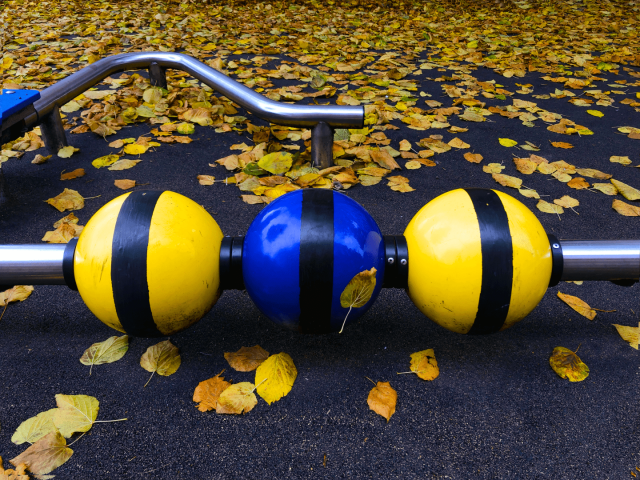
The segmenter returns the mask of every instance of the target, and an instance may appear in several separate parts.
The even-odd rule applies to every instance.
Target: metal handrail
[[[36,112],[25,118],[27,128],[40,123],[44,117],[112,74],[119,71],[148,68],[155,63],[161,67],[185,71],[213,89],[266,121],[280,125],[298,127],[311,127],[323,122],[334,128],[363,128],[365,115],[364,106],[312,105],[293,105],[274,101],[256,92],[188,55],[168,52],[132,52],[107,57],[87,66],[40,92],[41,98],[34,103]]]

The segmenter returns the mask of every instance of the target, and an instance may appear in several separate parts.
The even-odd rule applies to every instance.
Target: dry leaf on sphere
[[[418,375],[420,379],[432,381],[439,376],[439,370],[433,349],[429,349],[411,354],[410,370]]]
[[[564,211],[562,207],[558,205],[544,201],[545,200],[539,200],[538,204],[536,206],[539,210],[545,213],[557,214],[561,214],[565,212]]]
[[[217,376],[201,382],[197,386],[194,391],[193,397],[193,401],[200,404],[196,406],[200,412],[204,412],[216,409],[219,397],[221,393],[231,386],[231,383],[226,381],[218,374]]]
[[[135,180],[125,179],[121,179],[119,180],[115,180],[114,183],[115,186],[123,190],[126,190],[132,188],[136,186],[136,182]]]
[[[18,301],[22,302],[28,298],[33,291],[34,287],[30,285],[17,285],[9,289],[0,293],[0,307],[4,307],[10,303]]]
[[[516,177],[498,173],[494,173],[492,176],[494,180],[503,186],[519,189],[522,184],[522,180]]]
[[[528,159],[524,158],[518,158],[514,157],[513,160],[515,164],[517,169],[520,173],[527,174],[532,174],[537,168],[538,164]]]
[[[565,195],[559,199],[555,199],[554,202],[555,204],[565,208],[571,208],[579,206],[579,201],[569,196]]]
[[[108,170],[113,171],[119,171],[128,169],[132,168],[136,165],[142,161],[140,160],[121,159],[117,161],[110,166],[109,165]]]
[[[215,176],[205,175],[198,175],[197,178],[199,182],[200,185],[213,185],[215,180]]]
[[[627,216],[640,216],[640,207],[628,204],[619,200],[613,200],[612,208],[622,215]]]
[[[632,163],[632,162],[628,156],[611,156],[610,158],[610,162],[614,163],[618,163],[624,165],[628,165]]]
[[[10,461],[15,466],[22,464],[27,464],[30,472],[36,475],[43,475],[49,473],[63,464],[71,457],[74,451],[67,447],[65,438],[56,430],[48,434],[29,447],[29,448]]]
[[[61,148],[58,152],[58,156],[61,158],[69,158],[76,152],[80,151],[80,149],[79,148],[75,148],[72,146],[68,146]]]
[[[54,414],[53,421],[56,427],[64,437],[69,438],[75,433],[87,432],[92,426],[98,414],[99,408],[99,402],[95,397],[84,395],[69,395],[57,394],[55,397],[58,408]]]
[[[468,152],[464,154],[464,158],[468,161],[472,163],[479,163],[482,161],[483,157],[481,154],[477,154],[469,152]]]
[[[617,195],[618,191],[615,186],[609,183],[593,183],[592,188],[597,190],[607,195]]]
[[[577,297],[557,292],[557,296],[574,310],[583,316],[584,316],[590,320],[594,319],[596,315],[596,311],[591,308],[587,303]]]
[[[555,372],[562,378],[566,378],[571,382],[576,382],[584,380],[589,374],[589,369],[574,352],[564,347],[556,347],[554,350],[552,355],[549,360],[550,365]]]
[[[639,349],[640,322],[637,327],[633,327],[614,324],[613,325],[617,330],[622,339],[629,343],[631,347],[637,350]]]
[[[393,414],[395,413],[397,401],[397,392],[391,387],[389,382],[377,382],[376,386],[371,390],[368,396],[367,402],[371,410],[385,418],[388,422]]]
[[[527,188],[520,188],[519,191],[520,194],[528,198],[540,199],[540,197],[536,190]]]
[[[225,352],[224,357],[232,368],[237,371],[244,372],[249,372],[254,370],[269,357],[269,353],[258,345],[251,347],[242,347],[236,352]]]
[[[619,181],[612,178],[610,181],[616,188],[621,195],[628,200],[640,200],[640,191],[624,183]]]
[[[349,308],[344,320],[340,333],[342,333],[345,323],[352,308],[360,308],[366,305],[371,298],[376,285],[376,277],[377,269],[373,266],[371,269],[360,272],[353,277],[345,287],[340,297],[340,303],[343,308]]]
[[[216,413],[221,414],[240,414],[250,412],[257,404],[257,398],[253,392],[255,388],[254,384],[247,382],[243,382],[229,386],[223,391],[218,398],[216,409]]]
[[[176,372],[181,363],[181,358],[179,354],[179,349],[170,342],[170,340],[166,340],[149,347],[140,359],[140,366],[149,372],[153,373],[145,385],[146,386],[156,372],[160,375],[165,376],[169,376]]]
[[[488,164],[483,166],[483,172],[488,173],[494,174],[498,174],[505,168],[502,164],[496,163],[490,163]]]
[[[460,149],[465,149],[470,147],[470,145],[468,144],[456,137],[447,143],[449,146]]]
[[[552,146],[557,147],[555,148],[569,149],[573,148],[573,145],[563,142],[551,142]]]
[[[297,376],[297,370],[292,359],[288,354],[283,352],[271,356],[257,367],[255,378],[256,389],[259,395],[269,404],[279,400],[290,392]]]
[[[586,189],[590,187],[589,183],[585,181],[585,179],[581,177],[575,177],[567,183],[567,186],[578,190],[582,189]]]
[[[81,177],[85,175],[85,171],[83,168],[79,168],[71,172],[61,174],[61,180],[69,180]]]
[[[512,147],[517,145],[517,142],[511,139],[505,138],[499,138],[499,144],[505,147]]]
[[[27,442],[31,444],[35,442],[49,433],[57,429],[56,428],[53,422],[53,417],[58,408],[54,408],[40,413],[35,416],[28,419],[21,423],[16,430],[11,439],[12,442],[17,445]]]
[[[122,358],[127,351],[129,346],[129,338],[126,334],[122,336],[113,336],[102,342],[92,344],[84,353],[80,359],[80,362],[85,365],[90,365],[90,376],[93,365],[97,365],[114,362]]]
[[[84,208],[84,199],[77,191],[65,188],[63,192],[57,196],[46,200],[46,203],[50,204],[59,211],[62,212],[66,210],[78,210]]]

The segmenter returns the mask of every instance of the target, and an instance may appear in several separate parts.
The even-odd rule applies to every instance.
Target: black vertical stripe
[[[469,334],[485,334],[494,333],[500,330],[508,314],[511,296],[513,275],[513,249],[507,214],[497,193],[488,189],[465,189],[472,201],[478,219],[480,231],[482,262],[482,280],[477,315]]]
[[[331,312],[333,288],[334,240],[334,212],[333,191],[322,189],[305,189],[302,194],[302,203],[300,241],[299,274],[300,296],[300,332],[314,334],[327,333],[331,331]]]
[[[151,218],[162,191],[134,191],[126,198],[119,212],[116,222],[112,245],[112,254],[111,275],[113,295],[118,318],[125,331],[132,336],[147,337],[164,336],[158,329],[154,321],[150,306],[147,278],[147,255]]]

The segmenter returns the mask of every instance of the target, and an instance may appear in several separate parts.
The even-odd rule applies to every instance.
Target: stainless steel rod
[[[607,280],[638,279],[640,275],[640,240],[585,241],[581,240],[560,240],[563,257],[563,271],[561,280]]]
[[[0,285],[15,285],[19,284],[38,285],[51,285],[66,284],[63,275],[63,256],[67,244],[44,244],[42,245],[0,245]]]
[[[167,52],[134,52],[107,57],[87,66],[40,92],[42,97],[34,105],[37,113],[27,117],[25,121],[27,127],[35,125],[56,106],[60,107],[112,74],[120,71],[136,69],[146,69],[154,62],[160,67],[185,71],[218,92],[266,121],[280,125],[300,127],[311,127],[322,121],[333,127],[348,128],[363,128],[365,115],[363,106],[313,105],[293,105],[277,102],[255,92],[247,87],[190,56],[184,54]]]

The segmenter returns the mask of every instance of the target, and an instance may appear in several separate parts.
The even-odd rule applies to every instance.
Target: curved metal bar
[[[113,73],[126,70],[148,68],[154,61],[161,67],[185,71],[218,92],[266,121],[281,125],[299,127],[312,127],[322,121],[333,127],[344,128],[363,128],[365,115],[363,106],[311,105],[293,105],[277,102],[261,95],[201,62],[185,54],[166,52],[135,52],[110,56],[87,66],[40,92],[41,97],[34,105],[36,112],[25,119],[27,127],[36,124],[56,106],[60,107]]]

